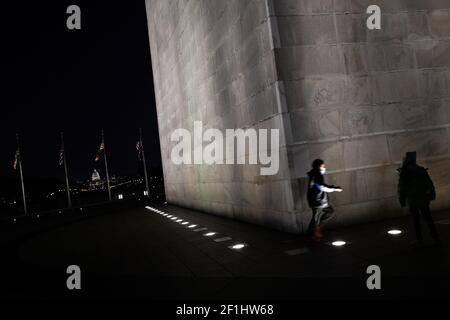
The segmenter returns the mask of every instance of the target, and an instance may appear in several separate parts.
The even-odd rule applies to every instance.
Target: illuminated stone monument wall
[[[396,197],[397,176],[396,172],[405,151],[417,150],[421,163],[428,167],[437,187],[438,199],[434,204],[435,209],[450,208],[450,48],[450,1],[444,0],[218,0],[146,0],[147,12],[166,193],[169,202],[290,232],[303,232],[311,216],[305,200],[306,174],[312,161],[318,157],[325,160],[329,168],[328,182],[343,186],[345,192],[331,196],[337,212],[333,226],[376,220],[401,214]],[[174,143],[170,141],[171,132],[178,128],[192,129],[195,120],[201,120],[207,128],[275,128],[280,129],[280,172],[274,176],[259,176],[259,165],[193,165],[177,166],[169,160]],[[373,4],[380,5],[382,12],[382,30],[368,30],[366,8]]]

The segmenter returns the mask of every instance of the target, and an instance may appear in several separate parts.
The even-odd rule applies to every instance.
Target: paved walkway
[[[450,298],[450,212],[434,213],[444,243],[441,248],[425,247],[419,251],[410,245],[412,238],[410,217],[329,231],[323,243],[311,246],[300,236],[283,233],[249,224],[168,205],[155,205],[95,215],[77,212],[68,217],[61,215],[42,221],[37,220],[2,233],[0,242],[4,258],[0,270],[4,278],[0,296],[11,298],[29,297],[34,298],[105,298],[112,297],[166,299],[343,299],[416,298]],[[70,265],[79,265],[82,271],[82,290],[75,292],[66,289],[66,268]],[[381,291],[371,291],[366,288],[367,266],[376,264],[381,268]],[[330,243],[339,239],[347,244],[337,248]],[[390,235],[386,232],[392,229],[402,230],[400,235]],[[237,244],[245,244],[242,249],[232,249]]]

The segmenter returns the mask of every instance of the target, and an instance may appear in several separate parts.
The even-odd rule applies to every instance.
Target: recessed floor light
[[[213,240],[216,242],[222,242],[232,240],[232,238],[230,237],[220,237],[222,238],[217,238]]]
[[[182,225],[186,225],[190,222],[183,222]]]
[[[239,250],[247,246],[246,244],[241,243],[228,247],[234,250]]]
[[[203,235],[209,237],[216,235],[214,234],[218,234],[215,232],[210,232]]]
[[[403,232],[401,230],[393,229],[394,230],[390,230],[389,229],[388,234],[393,235],[399,235]]]
[[[178,218],[176,217],[172,217],[171,220],[176,220]]]
[[[183,220],[184,219],[180,219],[176,220],[176,222],[182,222]]]
[[[346,242],[344,241],[336,241],[332,242],[332,245],[338,247],[340,247],[346,245]]]
[[[187,227],[190,228],[194,228],[198,226],[194,224],[193,224]]]

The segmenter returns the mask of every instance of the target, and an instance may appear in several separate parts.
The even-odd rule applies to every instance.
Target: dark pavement
[[[440,247],[415,248],[409,243],[413,240],[412,223],[408,217],[387,221],[327,231],[323,244],[309,245],[302,236],[287,234],[245,223],[168,205],[150,205],[155,208],[183,220],[178,222],[153,211],[141,204],[133,208],[116,208],[56,214],[46,218],[34,218],[27,222],[5,223],[0,224],[2,259],[0,270],[3,278],[0,295],[3,299],[39,298],[84,299],[100,298],[185,299],[374,299],[438,298],[448,299],[450,295],[450,212],[433,213],[444,244]],[[70,265],[80,265],[82,289],[77,292],[66,289],[66,268]],[[366,284],[366,268],[372,264],[381,267],[381,290],[368,290]],[[342,239],[348,243],[342,247],[333,247],[330,242]],[[392,228],[403,230],[402,234],[395,236],[386,233]],[[229,247],[241,243],[248,245],[238,251]],[[212,237],[204,236],[209,232],[217,232]],[[429,235],[424,225],[426,240]]]

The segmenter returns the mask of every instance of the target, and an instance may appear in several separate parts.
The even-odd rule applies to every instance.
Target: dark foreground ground
[[[417,250],[409,244],[413,239],[410,217],[373,224],[329,231],[323,243],[310,246],[303,237],[279,232],[240,222],[209,215],[169,205],[149,205],[190,223],[184,225],[145,208],[144,202],[98,208],[86,208],[82,211],[56,213],[47,217],[36,217],[0,223],[1,276],[0,299],[107,299],[111,298],[171,300],[190,301],[197,299],[218,301],[226,299],[276,300],[405,299],[450,299],[450,212],[433,213],[444,242],[440,248],[428,246]],[[69,265],[78,265],[81,269],[81,290],[69,291],[66,286],[67,275],[66,270]],[[381,290],[368,290],[366,284],[367,277],[366,268],[371,265],[378,265],[381,269]],[[338,248],[329,244],[336,240],[345,240],[348,244]],[[393,228],[400,229],[403,233],[397,236],[388,235],[387,231]],[[249,245],[239,251],[228,248],[237,243]],[[208,232],[217,232],[213,237],[204,236]],[[192,224],[197,224],[196,228],[188,228]]]

